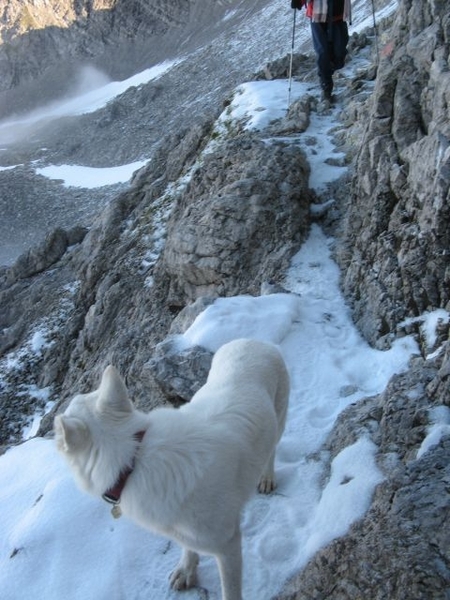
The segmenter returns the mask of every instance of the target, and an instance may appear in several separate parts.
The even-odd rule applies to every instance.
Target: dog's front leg
[[[170,584],[173,589],[178,590],[184,590],[195,586],[197,582],[197,568],[199,561],[199,555],[195,552],[185,548],[183,548],[180,561],[170,577]]]
[[[236,533],[223,549],[220,554],[215,555],[218,564],[222,587],[222,600],[242,600],[242,562],[241,535],[238,527]]]

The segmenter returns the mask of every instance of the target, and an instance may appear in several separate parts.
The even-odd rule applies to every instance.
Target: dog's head
[[[75,396],[64,413],[57,416],[54,421],[55,438],[58,450],[65,456],[69,463],[79,484],[85,489],[94,493],[98,492],[97,488],[102,489],[104,479],[108,477],[109,467],[103,457],[111,451],[113,457],[118,453],[121,429],[129,420],[134,409],[130,400],[124,383],[119,374],[114,367],[108,366],[104,371],[99,388],[92,392]]]

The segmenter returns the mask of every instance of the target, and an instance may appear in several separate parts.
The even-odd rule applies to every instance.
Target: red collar
[[[119,475],[119,477],[113,486],[108,489],[102,496],[105,501],[111,504],[118,505],[120,502],[121,495],[129,477],[132,473],[134,469],[136,454],[132,461],[131,466],[125,468]],[[142,440],[147,430],[142,430],[134,434],[134,438],[140,443]]]

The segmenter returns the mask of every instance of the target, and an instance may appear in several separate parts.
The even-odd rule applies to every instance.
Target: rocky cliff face
[[[406,374],[394,377],[383,394],[362,401],[342,413],[326,445],[330,460],[363,433],[379,446],[379,463],[385,477],[366,516],[345,535],[319,552],[278,598],[419,600],[447,598],[450,585],[450,541],[446,525],[450,516],[449,436],[420,458],[418,451],[432,420],[432,410],[449,406],[450,347],[447,323],[441,322],[434,346],[428,348],[419,326],[422,311],[449,307],[449,192],[450,180],[449,121],[450,81],[449,68],[450,22],[445,0],[401,0],[392,28],[380,33],[380,61],[371,93],[361,92],[375,75],[373,65],[348,84],[339,135],[351,162],[350,181],[341,181],[336,191],[337,204],[319,220],[336,238],[336,256],[342,268],[342,284],[362,333],[375,345],[388,346],[393,333],[415,331],[423,349]],[[47,342],[40,355],[26,355],[16,370],[10,370],[2,396],[0,436],[4,445],[21,438],[17,414],[35,410],[37,399],[20,392],[31,378],[41,387],[52,386],[61,404],[66,402],[73,388],[91,387],[105,364],[112,361],[127,375],[130,391],[141,407],[190,396],[207,369],[208,357],[201,354],[167,360],[165,340],[170,331],[183,330],[214,296],[256,292],[280,278],[291,254],[303,242],[309,227],[311,194],[307,186],[308,166],[301,148],[282,144],[267,146],[258,135],[240,134],[218,140],[214,131],[215,114],[207,115],[162,142],[149,165],[137,173],[130,188],[115,198],[89,231],[80,228],[56,232],[1,273],[0,353],[25,348],[37,327],[46,324]],[[161,389],[160,373],[166,382],[174,372],[184,385]],[[42,435],[50,430],[51,415],[41,424]],[[294,131],[306,117],[302,106],[302,119],[288,123]]]
[[[57,2],[50,0],[42,2],[34,0],[19,1],[11,0],[4,6],[0,28],[0,33],[3,43],[10,43],[23,35],[53,27],[65,29],[75,25],[81,30],[95,28],[100,20],[106,18],[110,29],[104,33],[123,30],[127,36],[132,36],[139,32],[149,33],[148,24],[159,21],[161,27],[183,22],[181,16],[189,5],[188,0],[174,0],[167,2],[160,0],[154,0],[150,3],[139,0],[128,2],[126,7],[120,0],[68,0],[64,2]]]
[[[50,0],[43,2],[32,0],[21,1],[10,0],[3,9],[0,22],[1,54],[5,61],[4,68],[15,59],[14,53],[19,52],[32,60],[27,72],[17,73],[18,65],[15,65],[16,77],[35,77],[39,70],[33,73],[32,66],[40,66],[41,69],[71,55],[93,57],[103,45],[113,46],[131,38],[140,39],[167,31],[170,27],[179,26],[187,21],[191,4],[190,0],[149,0],[133,0],[126,2],[122,0],[67,0],[62,2]],[[10,78],[2,78],[2,89],[7,89],[19,82]],[[42,65],[38,65],[36,53],[38,48],[45,58]],[[49,44],[53,52],[49,52]]]
[[[367,104],[357,109],[364,126],[358,125],[357,135],[362,141],[355,164],[355,177],[344,218],[338,258],[343,270],[343,288],[352,301],[356,321],[366,337],[373,343],[382,343],[404,318],[418,315],[431,307],[449,308],[449,250],[450,127],[449,114],[450,82],[449,58],[450,22],[447,3],[443,2],[428,2],[418,3],[410,1],[401,2],[390,42],[382,48],[374,95]],[[346,110],[350,118],[352,107]]]

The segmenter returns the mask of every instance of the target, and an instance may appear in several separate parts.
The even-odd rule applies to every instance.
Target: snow
[[[22,165],[15,165],[11,166],[5,167],[0,166],[0,171],[4,171],[11,170],[17,167],[18,166],[24,166]]]
[[[444,309],[437,309],[416,317],[406,319],[399,324],[401,326],[407,326],[415,323],[419,323],[421,332],[426,344],[427,348],[434,348],[437,342],[437,333],[438,329],[441,324],[448,324],[450,320],[450,313]],[[427,359],[430,359],[438,355],[442,349],[442,345],[431,353],[427,355]]]
[[[50,166],[36,169],[36,173],[50,179],[62,180],[65,186],[81,187],[91,189],[129,181],[133,173],[145,165],[147,161],[137,161],[129,164],[106,168],[97,168],[73,165],[68,165]]]
[[[369,507],[373,489],[383,478],[377,467],[375,458],[376,446],[366,438],[360,438],[357,442],[341,451],[333,461],[330,478],[323,491],[316,508],[306,528],[306,538],[304,550],[304,562],[316,552],[334,539],[346,533],[353,522],[362,517]]]
[[[38,432],[43,416],[48,413],[55,406],[55,401],[50,401],[48,400],[51,393],[51,387],[40,388],[36,386],[23,386],[25,389],[18,393],[19,397],[22,394],[36,398],[36,400],[44,401],[45,403],[42,409],[35,412],[22,433],[24,441],[33,438]]]
[[[419,351],[412,335],[397,339],[388,351],[371,349],[356,330],[339,288],[339,269],[330,256],[333,242],[318,226],[313,226],[306,242],[292,260],[283,284],[288,292],[260,297],[241,296],[217,299],[177,341],[183,347],[200,344],[214,351],[230,339],[249,337],[267,340],[279,345],[290,373],[292,389],[286,429],[278,447],[276,465],[278,488],[271,496],[254,495],[242,515],[244,571],[243,596],[246,600],[267,600],[279,592],[286,579],[302,568],[317,550],[343,534],[369,509],[375,486],[384,479],[376,463],[377,446],[365,434],[331,460],[322,446],[340,413],[350,404],[383,391],[392,375],[406,370],[411,357]],[[168,589],[168,576],[180,557],[177,545],[124,519],[113,520],[107,504],[78,490],[52,439],[34,438],[0,455],[0,511],[2,515],[2,534],[0,538],[0,587],[3,600],[24,600],[29,598],[134,600],[203,599],[207,588],[209,600],[220,600],[220,582],[215,562],[210,556],[200,562],[199,574],[200,588],[179,594]],[[240,123],[263,131],[267,124],[285,114],[289,84],[285,81],[249,82],[239,87],[230,107],[221,118],[220,125]],[[314,139],[308,159],[314,161],[312,186],[320,192],[343,171],[343,167],[332,167],[325,161],[335,152],[330,132],[336,121],[334,110],[325,115],[314,115],[308,131],[290,140],[307,149],[306,138]],[[83,171],[79,166],[62,165],[39,170],[40,174],[64,180],[65,184],[92,187],[111,184],[102,177],[108,169]],[[419,453],[426,453],[450,428],[450,411],[432,413],[432,425]],[[437,320],[446,316],[440,313],[422,317],[430,340]],[[45,335],[37,331],[30,344],[35,353],[45,348]],[[294,82],[291,101],[305,93],[305,84]],[[34,421],[24,433],[24,440],[35,432]],[[92,93],[84,109],[96,105]],[[139,76],[132,85],[139,85]]]
[[[259,297],[245,296],[237,296],[230,298],[219,298],[200,315],[185,334],[178,336],[179,347],[183,348],[200,345],[215,353],[219,347],[235,338],[243,320],[245,324],[246,337],[279,344],[300,316],[301,301],[297,296],[288,294],[273,294]],[[267,315],[270,315],[270,327],[260,328]]]
[[[421,458],[425,453],[438,444],[443,437],[450,435],[450,408],[443,405],[441,406],[433,407],[429,412],[429,417],[431,424],[428,428],[427,435],[423,441],[417,453],[417,459]]]
[[[274,120],[286,116],[288,97],[288,80],[284,80],[258,81],[247,82],[237,87],[232,101],[229,107],[219,118],[219,123],[226,131],[226,125],[229,120],[245,124],[247,129],[263,130]],[[300,97],[305,93],[308,85],[293,81],[291,90],[292,100]]]

